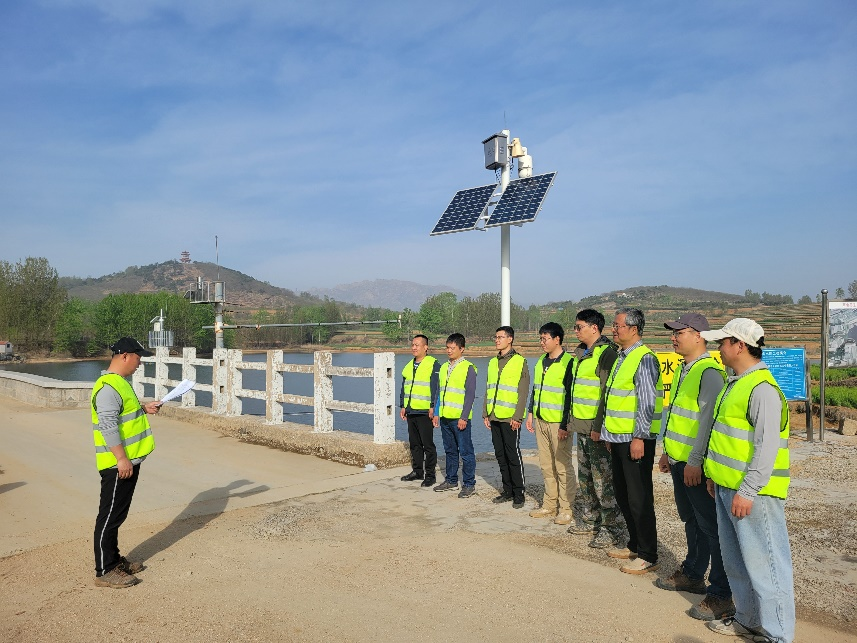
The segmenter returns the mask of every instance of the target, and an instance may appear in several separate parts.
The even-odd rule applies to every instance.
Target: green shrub
[[[826,372],[826,382],[833,382],[840,381],[845,379],[857,377],[857,367],[846,367],[844,368],[828,368]],[[811,378],[817,381],[820,377],[820,365],[811,365]]]
[[[857,388],[851,387],[847,387],[825,386],[825,404],[832,406],[840,406],[853,408],[857,408]],[[812,400],[816,403],[820,402],[819,386],[812,386]]]

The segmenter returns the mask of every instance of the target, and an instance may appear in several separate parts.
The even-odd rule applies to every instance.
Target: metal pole
[[[510,318],[511,300],[511,270],[510,266],[511,260],[511,244],[510,225],[502,225],[501,230],[501,251],[500,255],[501,261],[501,325],[507,326],[511,324]],[[501,170],[500,189],[500,195],[504,192],[510,180],[510,166],[513,158],[509,154],[509,159]],[[503,130],[507,140],[507,152],[510,134],[510,130]]]
[[[808,442],[813,442],[812,404],[811,383],[811,366],[806,345],[804,345],[805,365],[806,397],[805,411],[806,423],[806,437]]]
[[[820,379],[819,383],[820,391],[820,417],[819,440],[824,442],[825,416],[825,386],[828,355],[828,329],[829,325],[828,314],[828,289],[822,289],[822,312],[821,345],[820,374]]]
[[[224,349],[223,328],[222,330],[223,322],[223,304],[220,302],[215,302],[214,306],[215,318],[215,348],[220,349]]]

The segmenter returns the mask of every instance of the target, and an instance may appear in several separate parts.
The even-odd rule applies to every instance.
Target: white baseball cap
[[[758,323],[751,319],[745,318],[736,318],[729,321],[721,330],[716,330],[704,331],[700,333],[703,339],[707,341],[715,341],[731,337],[739,340],[750,346],[757,347],[763,344],[764,330]]]

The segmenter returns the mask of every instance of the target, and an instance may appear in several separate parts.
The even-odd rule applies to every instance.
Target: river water
[[[67,381],[95,381],[108,364],[108,360],[0,365],[0,370],[24,372]],[[473,416],[473,440],[476,453],[493,452],[490,434],[482,422],[481,415],[486,385],[488,358],[468,358],[477,368],[477,393]],[[334,399],[348,401],[371,403],[373,396],[372,378],[335,377],[333,379]],[[358,413],[334,411],[334,429],[369,434],[373,432],[372,415]],[[313,378],[311,374],[283,373],[284,392],[311,397],[313,393]],[[372,367],[374,356],[370,353],[343,353],[332,353],[333,364],[337,366]],[[313,422],[313,408],[304,406],[283,404],[284,420],[311,425]],[[265,375],[263,371],[243,370],[243,388],[265,390]],[[261,400],[243,399],[243,414],[265,416],[265,404]],[[395,359],[397,378],[395,401],[398,405],[398,394],[401,384],[401,371],[412,357],[408,354],[396,354]],[[307,353],[284,353],[284,363],[312,364],[314,355]],[[536,449],[536,444],[534,435],[522,429],[521,449]],[[197,380],[203,384],[211,384],[211,367],[197,367]],[[408,441],[406,422],[396,419],[396,440]],[[201,391],[196,393],[196,405],[211,407],[211,393]],[[169,369],[170,380],[181,380],[181,366],[170,364]],[[244,361],[265,361],[265,354],[244,354]],[[435,429],[435,440],[439,453],[443,451],[440,430]],[[154,376],[154,364],[144,364],[147,376]],[[154,387],[146,384],[145,396],[154,397]],[[527,358],[531,374],[537,358]],[[442,363],[446,361],[446,355],[434,355]]]

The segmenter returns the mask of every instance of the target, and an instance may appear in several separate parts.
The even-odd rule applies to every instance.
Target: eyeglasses
[[[554,339],[553,337],[547,336],[542,336],[539,338],[539,342],[541,343],[545,343]]]
[[[612,326],[613,329],[617,330],[621,328],[629,328],[630,326],[623,324],[621,324],[613,323]]]
[[[496,335],[494,338],[495,341],[500,341],[509,338],[509,336],[507,335]]]
[[[679,337],[683,333],[686,331],[690,331],[694,329],[688,328],[683,328],[685,329],[678,330],[674,330],[671,332],[671,336],[675,338]]]
[[[588,326],[584,324],[585,325],[575,325],[574,327],[574,331],[576,332],[580,332],[586,328]]]

